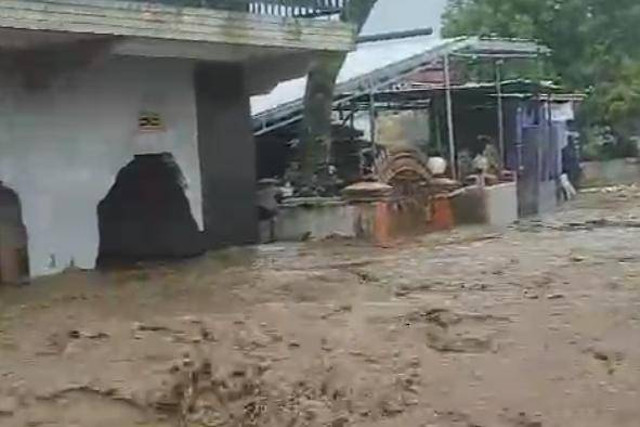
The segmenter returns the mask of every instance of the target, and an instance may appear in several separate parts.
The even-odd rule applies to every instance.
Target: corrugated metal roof
[[[548,52],[534,42],[519,40],[483,40],[476,38],[435,39],[429,36],[412,38],[362,44],[354,51],[349,53],[337,80],[335,94],[349,94],[356,96],[371,90],[376,90],[401,79],[411,73],[433,63],[446,54],[457,53],[485,53],[489,51],[506,55],[530,55]],[[251,102],[252,114],[259,127],[262,122],[262,132],[273,128],[271,122],[287,119],[286,123],[296,119],[295,115],[301,113],[307,78],[304,77],[279,84],[270,94],[252,97]]]
[[[348,81],[384,68],[392,64],[400,62],[440,46],[449,44],[452,40],[435,40],[430,36],[408,39],[369,43],[359,45],[357,49],[348,54],[337,80],[338,86]],[[269,94],[252,97],[251,102],[252,114],[257,115],[286,103],[301,99],[305,92],[307,77],[303,77],[281,83]]]

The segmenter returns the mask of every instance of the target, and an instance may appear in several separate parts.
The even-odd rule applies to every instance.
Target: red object
[[[374,239],[377,245],[385,247],[391,244],[391,218],[390,207],[387,202],[378,202],[376,205],[374,229]]]
[[[429,227],[431,231],[439,231],[452,229],[455,225],[450,200],[447,196],[436,196],[433,201],[432,206],[433,213],[431,222]]]

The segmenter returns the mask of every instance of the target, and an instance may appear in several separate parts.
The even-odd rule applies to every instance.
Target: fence
[[[288,17],[313,17],[337,14],[341,12],[350,0],[134,0],[134,1],[153,4],[154,3],[182,7],[198,7],[234,11],[239,11],[258,14]]]

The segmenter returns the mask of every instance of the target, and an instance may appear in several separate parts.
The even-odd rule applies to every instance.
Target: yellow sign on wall
[[[161,116],[159,113],[144,111],[139,114],[138,121],[138,127],[139,131],[144,132],[159,132],[165,130],[165,126]]]

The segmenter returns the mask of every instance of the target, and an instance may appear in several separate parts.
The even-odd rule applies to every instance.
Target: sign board
[[[166,129],[164,123],[160,114],[155,112],[144,111],[139,114],[138,121],[138,130],[141,132],[162,132]]]

